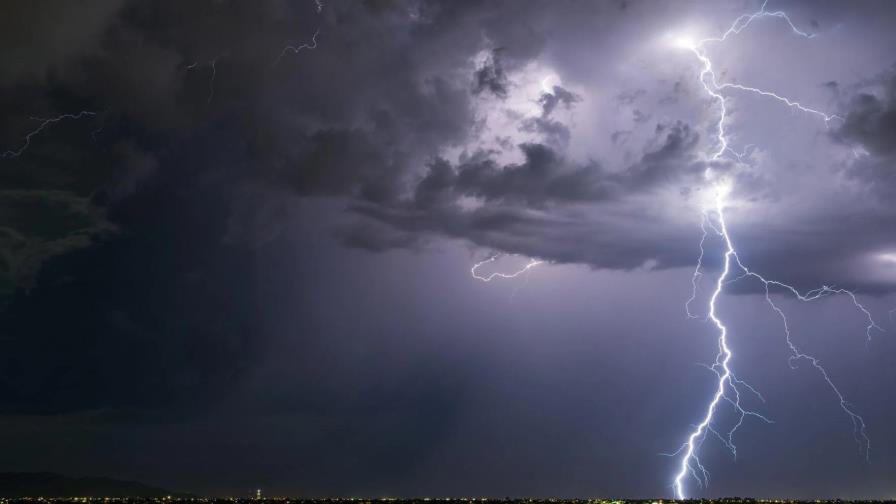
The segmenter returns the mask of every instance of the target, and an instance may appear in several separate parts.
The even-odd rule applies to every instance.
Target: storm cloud
[[[727,96],[730,149],[717,159],[719,103],[701,89],[699,61],[668,41],[683,32],[714,35],[757,2],[585,2],[388,0],[344,1],[161,2],[99,1],[84,5],[45,0],[12,5],[0,21],[0,103],[6,113],[0,123],[0,181],[1,412],[15,418],[97,414],[112,425],[159,422],[242,408],[286,419],[258,442],[318,454],[320,469],[307,462],[308,485],[291,487],[287,468],[275,477],[282,488],[335,495],[344,478],[357,478],[359,489],[387,494],[391,487],[420,492],[447,488],[437,476],[415,487],[417,461],[453,460],[470,488],[491,494],[526,479],[533,493],[551,493],[570,473],[566,464],[544,469],[545,485],[507,467],[492,484],[462,469],[463,451],[486,435],[472,427],[477,409],[496,403],[522,415],[482,461],[545,427],[551,434],[517,455],[530,462],[552,457],[591,460],[571,433],[591,429],[592,417],[535,418],[519,396],[505,354],[534,370],[554,348],[537,337],[555,330],[538,324],[540,303],[530,301],[528,325],[493,298],[470,296],[459,281],[477,258],[522,255],[552,264],[560,278],[580,269],[607,281],[609,295],[574,282],[575,291],[550,295],[580,303],[586,293],[622,314],[600,330],[602,368],[573,355],[591,329],[560,315],[558,353],[600,377],[580,382],[558,366],[520,380],[547,404],[565,412],[599,388],[614,404],[625,399],[605,386],[633,368],[662,383],[664,360],[637,361],[640,351],[619,341],[652,348],[666,328],[643,312],[667,314],[664,303],[681,304],[670,282],[682,279],[685,292],[698,253],[701,214],[711,197],[707,169],[733,182],[728,222],[742,259],[754,270],[804,288],[833,284],[882,299],[896,291],[896,204],[896,77],[892,62],[894,4],[790,2],[785,5],[797,25],[811,27],[812,39],[796,37],[776,19],[763,19],[748,31],[711,49],[720,80],[774,90],[837,117],[827,122],[773,100],[734,90]],[[655,409],[636,422],[673,439],[656,421],[676,406],[658,394]],[[762,286],[741,281],[728,291],[749,300]],[[243,432],[242,416],[221,427],[229,440]],[[693,355],[675,345],[665,352],[689,366]],[[623,429],[601,405],[589,403],[588,411]],[[625,436],[626,445],[654,454],[656,446]],[[49,119],[82,111],[93,114],[60,120],[28,136]],[[557,398],[549,385],[573,383],[566,398]],[[636,476],[616,474],[621,489],[634,489]],[[570,488],[590,492],[591,471]],[[696,332],[675,319],[676,336]],[[490,411],[485,424],[501,425],[500,414]],[[631,385],[643,393],[652,387],[645,379]],[[355,415],[370,415],[370,425],[350,420]],[[480,384],[495,377],[495,395]],[[614,348],[630,361],[611,362]],[[536,293],[552,292],[535,278]],[[220,490],[206,479],[196,486]]]

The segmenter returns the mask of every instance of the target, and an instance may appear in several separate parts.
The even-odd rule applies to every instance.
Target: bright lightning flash
[[[696,50],[699,44],[691,37],[687,35],[681,35],[673,38],[671,42],[674,47],[687,50],[692,51]]]
[[[473,278],[484,282],[488,282],[496,278],[508,279],[517,277],[537,266],[544,263],[543,261],[532,259],[519,270],[509,273],[505,273],[497,272],[484,276],[477,273],[478,268],[485,264],[490,263],[498,259],[502,255],[496,254],[485,260],[479,262],[473,265],[470,271]]]
[[[689,317],[693,317],[689,307],[696,297],[699,280],[703,275],[704,244],[711,229],[724,243],[722,268],[709,301],[707,318],[717,329],[719,351],[713,364],[707,367],[715,373],[718,379],[716,389],[700,422],[688,436],[685,443],[673,455],[681,455],[679,469],[673,484],[677,499],[685,499],[684,481],[689,473],[704,487],[708,484],[708,472],[699,459],[698,452],[709,432],[718,438],[736,456],[733,435],[748,415],[769,422],[763,415],[742,408],[740,401],[742,387],[762,398],[755,389],[735,377],[731,369],[732,351],[728,342],[729,330],[718,314],[717,302],[727,284],[749,277],[761,282],[765,290],[765,299],[782,320],[787,345],[790,352],[789,363],[793,368],[799,360],[807,362],[816,369],[838,400],[841,408],[851,420],[855,439],[861,451],[868,457],[870,452],[870,443],[865,431],[865,423],[842,394],[818,359],[799,350],[792,341],[786,314],[772,301],[771,288],[777,288],[794,296],[797,300],[806,302],[837,294],[846,296],[867,319],[866,336],[870,339],[872,330],[881,330],[868,311],[858,300],[852,291],[826,286],[802,294],[792,286],[773,280],[769,280],[748,268],[739,258],[725,219],[725,210],[729,205],[730,183],[720,179],[708,168],[705,174],[708,182],[713,186],[714,196],[712,204],[703,209],[702,230],[699,258],[692,279],[693,292],[685,307]],[[783,11],[765,11],[767,0],[758,12],[739,17],[721,37],[697,41],[687,36],[674,37],[671,42],[674,47],[693,52],[702,65],[699,78],[704,90],[719,106],[717,146],[710,159],[717,160],[729,153],[740,159],[738,153],[730,148],[725,126],[727,115],[726,99],[720,92],[733,89],[771,98],[803,112],[821,117],[826,123],[841,117],[824,113],[772,92],[737,84],[719,83],[714,72],[712,62],[704,49],[706,44],[724,42],[729,36],[738,34],[755,20],[766,17],[783,19],[794,34],[807,38],[814,36],[798,29]],[[738,415],[738,419],[724,437],[714,426],[715,414],[723,403],[730,404]],[[731,278],[732,272],[737,272],[738,276]]]
[[[544,93],[549,95],[554,93],[554,87],[562,84],[560,78],[554,74],[550,74],[541,80],[541,88]]]

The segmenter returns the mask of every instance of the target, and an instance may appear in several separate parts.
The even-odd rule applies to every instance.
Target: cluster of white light
[[[541,89],[544,94],[551,95],[554,93],[554,87],[562,85],[560,78],[555,74],[551,73],[544,77],[541,81]]]
[[[732,353],[728,343],[728,329],[718,316],[717,301],[726,284],[749,277],[762,282],[767,303],[781,318],[788,347],[791,354],[789,360],[792,368],[798,360],[807,361],[817,370],[838,399],[840,406],[852,422],[856,441],[867,458],[870,452],[870,443],[865,431],[865,422],[853,409],[816,358],[799,350],[792,341],[787,319],[783,311],[771,299],[771,289],[776,287],[790,293],[799,301],[811,301],[835,294],[846,295],[867,318],[866,336],[870,339],[872,329],[880,330],[869,312],[857,299],[853,292],[843,289],[825,286],[803,294],[790,285],[767,279],[745,266],[740,259],[728,231],[724,213],[731,187],[730,182],[720,179],[708,168],[705,176],[714,189],[713,205],[703,210],[702,229],[699,258],[692,279],[693,291],[685,306],[688,317],[694,317],[689,307],[696,297],[699,279],[703,276],[704,245],[710,229],[725,242],[722,268],[708,303],[708,318],[717,329],[719,350],[714,363],[709,367],[718,377],[716,390],[700,422],[689,435],[686,441],[673,455],[681,455],[679,470],[673,484],[678,499],[685,499],[684,479],[690,473],[702,487],[708,483],[708,472],[700,461],[697,452],[709,433],[714,434],[736,456],[733,436],[746,416],[753,416],[769,422],[763,415],[741,408],[739,386],[744,387],[763,399],[753,388],[735,377],[730,367]],[[698,40],[687,36],[673,37],[672,46],[692,52],[703,65],[698,78],[705,91],[719,106],[717,146],[710,160],[718,160],[728,152],[739,160],[743,156],[730,148],[725,128],[727,113],[725,97],[720,93],[727,89],[735,89],[774,99],[792,108],[821,117],[826,123],[840,117],[811,108],[775,93],[748,86],[718,82],[710,59],[704,50],[707,43],[724,41],[730,36],[739,33],[758,18],[773,17],[784,20],[795,34],[808,38],[814,36],[798,29],[783,11],[766,11],[764,2],[759,12],[740,16],[721,37]],[[714,416],[722,401],[730,403],[740,417],[724,437],[713,426]],[[733,269],[741,272],[736,278],[728,279]]]

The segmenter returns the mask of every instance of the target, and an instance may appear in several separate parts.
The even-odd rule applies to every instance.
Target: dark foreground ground
[[[754,504],[788,504],[805,503],[824,504],[869,503],[896,503],[891,500],[810,500],[725,498],[721,499],[686,500],[678,501],[667,499],[615,500],[603,499],[490,499],[462,498],[380,499],[365,499],[361,498],[345,499],[245,498],[160,497],[153,498],[91,497],[50,498],[39,497],[0,498],[0,504],[38,504],[42,503],[59,504],[99,504],[103,503],[116,504],[134,503],[147,504],[665,504],[680,503],[707,504],[712,503],[735,504],[741,503]]]

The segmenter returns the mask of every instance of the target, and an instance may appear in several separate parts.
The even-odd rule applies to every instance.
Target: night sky
[[[764,396],[744,395],[744,404],[774,423],[748,416],[735,435],[737,458],[710,432],[698,453],[711,478],[706,489],[687,479],[689,496],[896,498],[896,139],[896,2],[771,1],[766,9],[786,11],[800,37],[782,17],[766,16],[723,42],[705,46],[719,81],[768,90],[834,117],[829,120],[742,89],[725,89],[729,151],[714,160],[720,105],[701,87],[699,59],[675,40],[719,37],[739,15],[760,10],[757,0],[655,1],[254,0],[250,1],[27,0],[4,3],[0,20],[0,284],[0,471],[52,471],[74,476],[111,476],[190,492],[221,495],[380,496],[670,497],[679,458],[661,455],[676,451],[702,416],[715,388],[716,328],[704,318],[725,247],[711,229],[694,302],[685,310],[701,242],[701,211],[712,198],[707,169],[731,183],[725,219],[740,258],[754,271],[805,291],[825,285],[851,290],[879,327],[866,332],[867,318],[845,294],[802,303],[776,289],[771,298],[786,314],[793,341],[818,359],[867,427],[869,457],[854,440],[853,424],[818,371],[804,361],[790,365],[782,320],[766,301],[762,283],[748,277],[725,285],[716,307],[728,328],[734,372]],[[515,278],[479,282],[470,267],[493,256],[477,273],[513,273],[533,259],[544,261]],[[714,424],[724,437],[737,415],[724,403]]]

